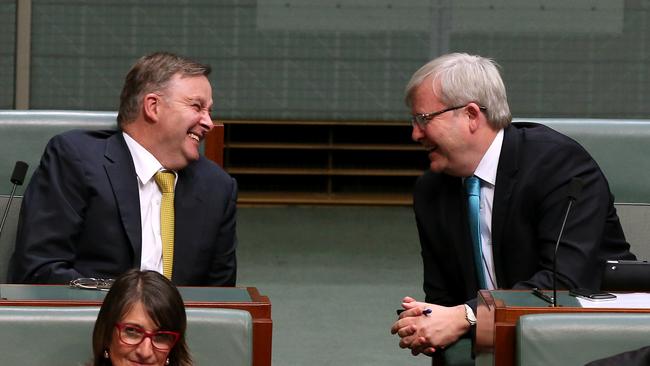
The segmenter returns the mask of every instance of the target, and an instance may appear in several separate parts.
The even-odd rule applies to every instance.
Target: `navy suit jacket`
[[[567,186],[573,177],[580,177],[584,182],[584,187],[569,216],[557,255],[558,283],[563,288],[581,287],[599,289],[605,259],[635,259],[630,252],[613,205],[614,200],[605,177],[595,161],[577,142],[545,126],[531,123],[514,123],[504,129],[504,138],[498,165],[492,215],[492,247],[497,285],[506,289],[537,288],[552,289],[552,272],[554,247],[568,203]],[[475,308],[475,297],[479,290],[467,217],[467,200],[461,178],[427,171],[417,182],[414,192],[414,209],[419,233],[424,269],[424,289],[427,302],[448,306],[467,303]]]
[[[18,228],[16,246],[9,269],[9,281],[15,283],[67,283],[74,278],[85,277],[114,278],[129,269],[140,267],[142,231],[137,177],[131,156],[121,131],[69,131],[51,139],[24,195]],[[173,281],[176,285],[211,285],[234,286],[236,277],[236,237],[235,226],[237,187],[235,181],[216,164],[202,157],[179,171],[175,192],[175,237]]]
[[[622,365],[627,366],[645,366],[650,365],[650,347],[643,347],[643,348],[619,354],[606,358],[590,362],[585,366],[618,366]]]

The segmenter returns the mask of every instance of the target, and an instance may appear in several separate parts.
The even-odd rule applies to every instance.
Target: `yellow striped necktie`
[[[155,174],[154,178],[162,194],[160,217],[160,228],[163,250],[163,275],[171,280],[173,267],[174,243],[174,192],[175,174],[170,171],[159,171]]]

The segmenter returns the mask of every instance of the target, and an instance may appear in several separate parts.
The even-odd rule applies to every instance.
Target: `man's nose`
[[[206,109],[203,113],[202,117],[199,122],[201,126],[209,132],[214,126],[214,124],[211,117],[209,112]]]
[[[416,142],[419,142],[424,136],[424,134],[422,130],[417,124],[413,124],[412,127],[412,140]]]

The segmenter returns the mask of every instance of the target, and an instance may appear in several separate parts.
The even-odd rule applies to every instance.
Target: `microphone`
[[[562,237],[565,226],[568,216],[573,204],[578,198],[581,192],[584,185],[583,180],[577,177],[575,177],[570,181],[567,192],[568,200],[568,204],[567,208],[561,227],[555,246],[553,260],[553,301],[552,306],[557,308],[557,254],[559,246],[560,241]]]
[[[6,220],[8,215],[12,200],[13,200],[17,186],[22,185],[26,175],[28,168],[28,164],[22,161],[16,161],[13,172],[10,180],[13,184],[13,187],[3,214],[2,219],[0,223],[0,236],[1,236],[4,226]]]

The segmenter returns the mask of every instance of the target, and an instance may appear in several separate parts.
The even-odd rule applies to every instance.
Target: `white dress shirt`
[[[163,273],[162,254],[162,242],[160,230],[160,208],[162,195],[155,181],[154,176],[158,171],[163,170],[161,163],[149,152],[136,141],[123,131],[123,135],[132,157],[138,179],[138,185],[140,205],[142,234],[141,270],[152,270]],[[177,176],[175,172],[176,178],[175,185],[177,180]]]

